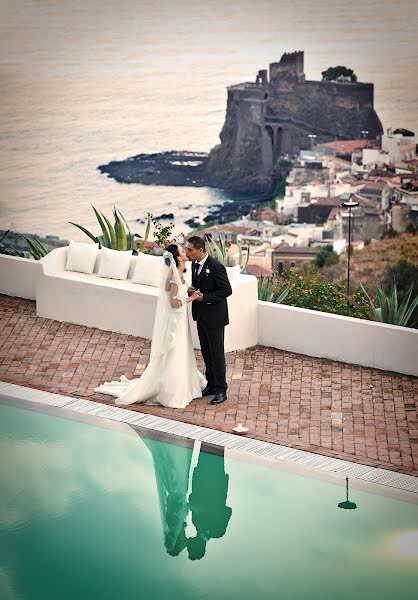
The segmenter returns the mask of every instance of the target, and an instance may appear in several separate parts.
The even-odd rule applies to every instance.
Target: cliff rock
[[[255,83],[242,83],[228,88],[226,119],[220,135],[221,143],[210,152],[204,168],[210,185],[252,192],[271,193],[275,184],[275,166],[279,156],[297,154],[300,150],[312,148],[312,144],[338,140],[360,139],[365,135],[371,139],[378,137],[383,131],[381,123],[374,109],[374,84],[345,81],[306,81],[304,73],[304,52],[296,52],[283,55],[280,62],[270,64],[269,76],[266,69],[259,71]]]

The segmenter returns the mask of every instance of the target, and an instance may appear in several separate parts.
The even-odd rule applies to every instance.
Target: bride
[[[94,391],[116,397],[116,405],[127,405],[144,402],[163,405],[172,408],[184,408],[194,399],[202,396],[201,392],[206,385],[206,380],[197,368],[188,321],[187,304],[198,298],[198,290],[189,297],[187,293],[188,286],[184,279],[185,266],[187,259],[185,251],[175,244],[170,244],[163,256],[164,264],[151,345],[150,361],[143,374],[139,379],[128,380],[124,375],[119,381],[105,382]]]

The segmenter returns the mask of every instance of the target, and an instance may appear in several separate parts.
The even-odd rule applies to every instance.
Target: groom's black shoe
[[[202,397],[213,395],[217,394],[216,393],[216,391],[212,389],[208,386],[206,386],[202,391]]]
[[[227,400],[227,396],[225,392],[217,392],[212,400],[211,400],[210,404],[216,405],[224,402]]]

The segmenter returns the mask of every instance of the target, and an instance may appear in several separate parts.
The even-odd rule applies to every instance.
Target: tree
[[[394,227],[390,226],[389,229],[382,234],[381,239],[383,240],[387,238],[388,239],[392,239],[398,236],[398,231],[392,228]]]
[[[322,72],[322,79],[325,81],[335,81],[340,79],[345,80],[343,79],[348,79],[352,82],[357,82],[357,77],[352,69],[339,65],[341,66],[331,67]]]
[[[274,194],[274,198],[276,198],[280,199],[284,198],[286,191],[286,184],[287,186],[286,180],[281,180],[277,185]]]
[[[333,250],[333,246],[329,244],[323,247],[320,251],[316,257],[314,261],[316,265],[321,268],[327,266],[333,265],[339,263],[339,257],[337,253]]]
[[[400,259],[395,263],[388,266],[384,274],[382,281],[382,286],[385,292],[388,293],[393,283],[396,283],[401,298],[405,294],[412,282],[413,285],[413,292],[418,295],[418,266],[404,259]]]
[[[292,167],[292,162],[281,157],[281,158],[278,159],[277,163],[278,167],[282,168],[286,168],[288,169]]]
[[[408,223],[406,227],[406,232],[414,235],[418,233],[418,224],[416,223]]]

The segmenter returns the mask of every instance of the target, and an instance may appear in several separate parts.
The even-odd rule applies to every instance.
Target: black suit
[[[189,498],[189,506],[192,513],[192,520],[197,532],[197,536],[202,535],[206,543],[210,538],[220,538],[225,535],[232,513],[232,509],[226,505],[228,491],[229,475],[225,473],[224,457],[202,451],[199,455],[198,462],[192,476],[192,492]],[[200,558],[203,556],[193,556],[193,546],[188,544],[190,559]]]
[[[198,332],[202,353],[206,367],[206,377],[208,381],[208,387],[215,392],[225,392],[227,388],[226,379],[226,371],[224,345],[224,328],[229,322],[227,297],[232,294],[232,290],[225,267],[217,260],[212,257],[208,256],[199,275],[198,271],[199,263],[193,263],[192,280],[192,285],[203,293],[203,300],[199,302],[194,301],[192,305],[192,312],[193,318],[197,323]]]

